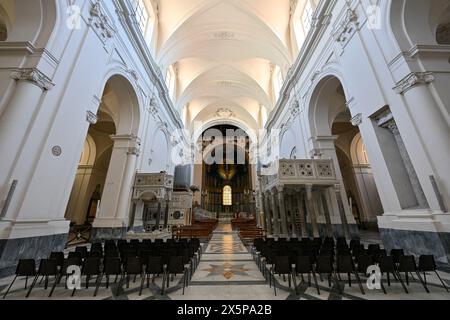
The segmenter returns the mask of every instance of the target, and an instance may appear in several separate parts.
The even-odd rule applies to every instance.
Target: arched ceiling
[[[157,62],[164,69],[173,64],[178,75],[178,88],[175,100],[176,108],[181,111],[188,104],[191,122],[200,121],[206,122],[221,116],[219,110],[231,110],[233,116],[250,127],[257,129],[260,106],[264,106],[269,112],[274,105],[270,80],[274,64],[286,71],[292,62],[290,39],[290,0],[157,0],[158,20],[158,37]]]

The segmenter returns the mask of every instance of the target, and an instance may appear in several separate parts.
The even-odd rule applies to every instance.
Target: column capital
[[[400,94],[404,94],[413,88],[417,86],[423,85],[427,85],[433,82],[434,82],[435,78],[434,74],[431,72],[413,72],[409,74],[406,77],[399,81],[393,89],[394,89],[396,93]]]
[[[44,91],[47,91],[53,88],[55,84],[52,83],[51,79],[42,72],[36,68],[21,68],[13,70],[10,76],[13,79],[17,81],[26,81],[31,83],[39,87]]]
[[[359,127],[357,126],[361,125],[363,119],[362,117],[362,113],[359,113],[355,115],[351,120],[351,124],[356,127]]]

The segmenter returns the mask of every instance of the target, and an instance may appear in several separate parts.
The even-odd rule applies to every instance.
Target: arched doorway
[[[351,233],[355,234],[364,229],[377,230],[377,217],[383,214],[381,203],[367,156],[364,163],[358,162],[359,153],[364,152],[364,144],[358,127],[351,115],[348,105],[349,101],[346,97],[346,93],[340,80],[334,76],[327,76],[319,82],[312,96],[309,116],[311,133],[313,138],[313,156],[317,158],[332,159],[335,164],[338,181],[342,181],[340,188],[340,196],[337,200],[342,202],[342,207],[345,212]]]
[[[250,163],[250,139],[244,131],[233,125],[216,125],[206,130],[200,138],[201,160],[201,166],[197,165],[195,176],[201,179],[199,184],[201,187],[200,199],[201,207],[212,213],[219,218],[226,219],[234,217],[238,212],[242,215],[254,215],[256,212],[253,196],[253,169]]]
[[[129,217],[133,180],[135,175],[136,159],[139,153],[140,141],[137,135],[139,127],[139,102],[134,89],[128,80],[120,75],[114,75],[108,79],[105,85],[100,105],[96,115],[90,113],[90,125],[68,205],[65,217],[71,221],[71,236],[68,241],[78,241],[81,233],[81,240],[96,239],[99,233],[106,237],[122,237],[129,222]],[[91,232],[92,228],[92,235],[84,235],[83,232]]]

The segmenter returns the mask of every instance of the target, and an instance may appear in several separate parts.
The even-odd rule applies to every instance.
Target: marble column
[[[167,229],[168,225],[169,213],[170,203],[170,199],[168,195],[168,199],[167,197],[166,202],[164,216],[164,221],[163,228],[166,229]]]
[[[28,129],[34,120],[44,93],[53,87],[50,79],[35,67],[31,69],[18,69],[11,74],[11,78],[17,81],[16,86],[8,104],[0,116],[0,151],[1,159],[0,182],[0,199],[5,199],[11,183],[9,175],[12,173],[17,155],[23,145],[23,141],[26,137],[29,131]],[[27,182],[19,181],[19,184]]]
[[[162,209],[162,200],[160,199],[158,199],[158,203],[156,219],[156,230],[159,230],[160,225],[160,221]]]
[[[272,215],[270,203],[270,194],[264,194],[263,192],[264,210],[266,223],[267,233],[269,234],[273,234],[272,219]]]
[[[277,196],[276,191],[272,190],[270,193],[271,197],[271,206],[273,214],[273,235],[276,236],[280,236],[281,230],[280,232],[279,219],[279,211],[276,199]]]
[[[317,214],[315,209],[313,196],[312,191],[312,185],[307,185],[306,187],[307,205],[308,213],[310,218],[312,229],[313,237],[320,237],[319,229],[317,221]]]
[[[297,198],[298,210],[300,219],[301,229],[301,236],[306,238],[307,236],[308,238],[308,233],[306,219],[304,208],[304,197],[302,193],[298,192],[297,193]]]
[[[285,190],[283,186],[279,186],[277,187],[278,193],[278,198],[279,210],[281,222],[281,230],[282,234],[284,237],[288,237],[289,235],[288,225],[287,220],[287,214],[285,202]]]
[[[437,98],[433,82],[446,82],[443,78],[438,78],[431,72],[412,72],[399,82],[396,87],[396,92],[402,96],[407,105],[407,111],[411,118],[420,141],[413,141],[412,143],[420,143],[426,153],[426,159],[434,172],[424,172],[419,175],[423,186],[426,190],[428,202],[433,210],[440,210],[438,197],[430,186],[429,177],[432,173],[437,178],[441,185],[441,191],[448,208],[450,205],[450,181],[448,173],[450,154],[450,133],[448,119],[445,115],[447,112],[445,103]],[[416,158],[412,152],[411,157]],[[427,164],[422,167],[426,168]]]
[[[293,203],[294,200],[292,195],[288,194],[287,196],[286,194],[286,201],[288,209],[289,213],[290,211],[290,215],[291,233],[292,237],[297,237],[296,222],[296,218],[295,220],[296,214],[295,216],[295,211]]]

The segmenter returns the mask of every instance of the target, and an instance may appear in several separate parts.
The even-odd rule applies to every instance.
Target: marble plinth
[[[63,251],[67,242],[68,234],[56,234],[56,235],[11,239],[0,239],[0,277],[6,276],[14,273],[18,262],[21,259],[34,259],[39,260],[48,257],[52,251]]]
[[[123,239],[126,235],[127,231],[127,227],[122,227],[120,228],[93,228],[92,231],[91,237],[91,241],[99,241],[113,239]]]
[[[436,260],[443,263],[448,263],[450,260],[450,233],[441,233],[421,231],[380,228],[380,236],[383,242],[384,246],[389,252],[391,249],[400,248],[404,249],[405,253],[406,254],[418,256],[423,255],[434,255]]]

